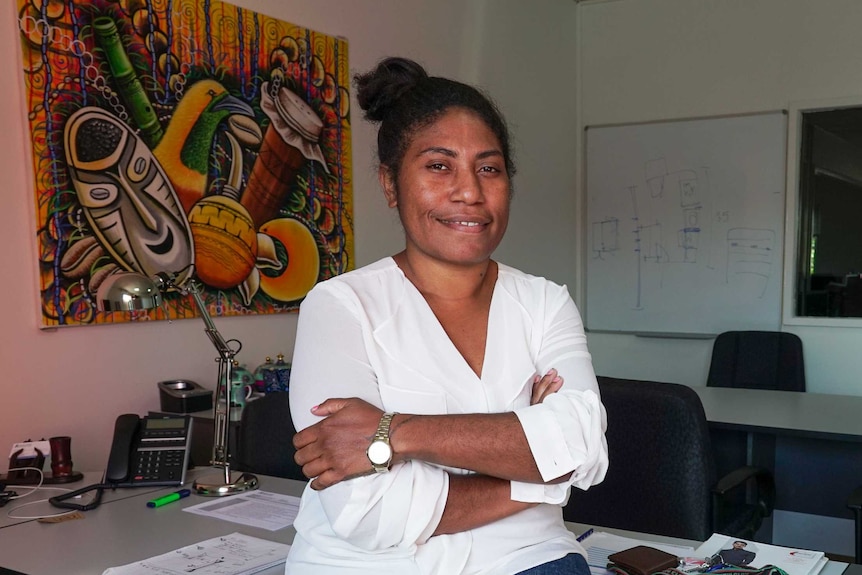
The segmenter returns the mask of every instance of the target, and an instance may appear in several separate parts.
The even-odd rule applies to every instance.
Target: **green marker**
[[[191,492],[189,489],[183,489],[173,493],[169,494],[147,502],[147,507],[152,508],[156,508],[189,496]]]

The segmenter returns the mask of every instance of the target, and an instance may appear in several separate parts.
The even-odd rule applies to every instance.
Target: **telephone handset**
[[[142,418],[135,414],[122,414],[116,420],[112,444],[103,482],[50,498],[49,502],[57,507],[84,511],[94,509],[100,505],[103,491],[107,488],[149,486],[174,486],[184,484],[190,456],[192,421],[191,416],[152,415]],[[82,503],[71,501],[95,489],[96,493],[90,502]]]
[[[117,418],[108,462],[105,474],[105,483],[112,486],[123,487],[148,486],[171,486],[184,484],[190,455],[192,418],[188,416],[160,415],[151,415],[140,419],[136,414],[123,414]]]

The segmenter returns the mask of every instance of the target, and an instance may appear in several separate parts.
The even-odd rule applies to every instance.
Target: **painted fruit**
[[[236,286],[245,280],[255,265],[257,254],[257,234],[250,216],[245,208],[233,199],[223,196],[208,196],[195,203],[188,215],[195,248],[195,268],[197,277],[206,284],[217,289],[228,289]]]
[[[271,277],[265,273],[260,274],[260,288],[271,297],[280,301],[294,301],[303,298],[318,280],[320,260],[317,244],[310,230],[300,221],[288,218],[281,218],[266,222],[259,231],[281,241],[287,252],[287,264],[278,276]]]

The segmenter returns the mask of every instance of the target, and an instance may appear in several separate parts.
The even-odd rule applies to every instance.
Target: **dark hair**
[[[509,178],[515,175],[509,134],[504,118],[490,98],[475,87],[442,77],[430,77],[421,65],[411,60],[397,57],[383,59],[372,71],[354,76],[359,105],[365,112],[365,119],[380,124],[378,131],[378,156],[380,163],[388,167],[396,180],[406,151],[416,130],[433,123],[450,108],[459,107],[472,111],[483,120],[499,141]]]

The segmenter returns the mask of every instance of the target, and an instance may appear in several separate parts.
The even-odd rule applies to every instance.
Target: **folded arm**
[[[397,414],[391,421],[390,440],[393,450],[393,466],[405,461],[418,460],[443,466],[465,469],[502,479],[539,483],[543,481],[518,417],[512,412],[492,414],[432,415]],[[296,460],[303,468],[304,474],[313,479],[312,488],[322,489],[347,479],[372,473],[365,451],[371,441],[384,410],[358,398],[334,398],[312,408],[312,414],[326,418],[296,434],[294,444],[297,449]],[[531,402],[538,403],[561,388],[563,381],[554,369],[541,378],[536,375]]]
[[[554,487],[564,494],[571,482],[593,483],[602,478],[607,459],[603,433],[605,424],[579,315],[570,300],[547,319],[543,347],[535,352],[535,367],[543,373],[556,366],[565,380],[562,390],[547,381],[533,381],[533,407],[528,389],[524,407],[505,413],[461,415],[397,415],[391,435],[396,458],[391,473],[349,481],[344,480],[372,473],[365,453],[384,410],[375,365],[372,330],[362,320],[361,305],[332,293],[315,291],[303,302],[291,383],[291,409],[297,429],[297,458],[316,489],[332,485],[319,494],[337,534],[372,548],[420,542],[435,534],[460,532],[495,521],[542,502],[558,502],[559,494],[550,498],[541,490],[549,488],[542,483],[564,482]],[[402,517],[393,518],[397,498],[412,504]],[[526,488],[536,489],[528,496],[515,495]],[[468,476],[445,467],[475,471]]]

